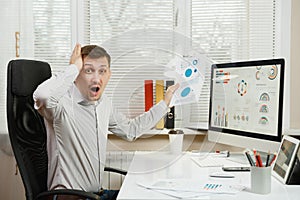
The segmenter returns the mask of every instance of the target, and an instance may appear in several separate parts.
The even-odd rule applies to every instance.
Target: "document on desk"
[[[215,194],[235,194],[243,190],[245,187],[241,185],[231,185],[226,183],[211,181],[207,182],[203,182],[189,179],[161,179],[151,183],[145,183],[137,182],[138,185],[147,189],[153,190],[173,197],[180,198],[191,198],[203,196],[207,196]]]
[[[246,163],[241,160],[241,162],[236,161],[229,157],[221,155],[213,154],[205,154],[202,156],[195,156],[191,157],[191,160],[195,162],[198,166],[203,167],[212,167],[225,166],[229,166],[233,167],[236,166],[245,167],[249,166],[248,162]]]

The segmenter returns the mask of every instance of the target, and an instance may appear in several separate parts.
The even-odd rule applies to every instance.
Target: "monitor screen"
[[[212,64],[211,79],[210,108],[209,115],[209,130],[208,135],[210,140],[227,143],[237,146],[248,148],[254,148],[264,150],[277,150],[281,141],[282,129],[283,95],[284,73],[284,59],[273,59],[269,60],[262,60],[242,62],[216,64]],[[267,146],[262,142],[270,142]],[[270,146],[275,143],[275,147]]]

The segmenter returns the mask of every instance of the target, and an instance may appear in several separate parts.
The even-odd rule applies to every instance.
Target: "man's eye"
[[[101,75],[105,74],[107,70],[105,69],[101,69],[103,70],[99,70],[99,74],[101,74]]]
[[[92,71],[91,69],[87,69],[86,68],[85,73],[89,74],[93,72]]]

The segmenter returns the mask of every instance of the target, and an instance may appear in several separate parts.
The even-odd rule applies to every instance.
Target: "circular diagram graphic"
[[[265,125],[268,124],[268,120],[266,116],[265,118],[264,116],[259,119],[259,124]]]
[[[181,96],[184,97],[188,96],[191,91],[191,88],[189,87],[187,87],[183,89],[181,93]]]
[[[270,101],[270,96],[266,93],[262,93],[260,96],[259,100],[262,101]]]
[[[193,65],[197,65],[198,61],[199,60],[193,60]]]
[[[270,70],[269,72],[269,76],[267,77],[271,80],[273,80],[277,77],[278,71],[278,69],[276,65],[273,65]]]
[[[244,96],[247,92],[247,86],[248,86],[247,82],[246,82],[243,80],[239,82],[238,85],[238,93],[242,96]]]
[[[193,71],[191,70],[193,69],[188,68],[187,70],[186,68],[185,75],[186,77],[190,77],[191,76]]]
[[[195,68],[196,69],[188,68],[187,68],[184,73],[184,76],[187,78],[194,77],[196,75],[197,77],[197,74],[196,74],[198,70]]]
[[[256,80],[260,80],[260,71],[257,71],[255,77],[256,75]]]

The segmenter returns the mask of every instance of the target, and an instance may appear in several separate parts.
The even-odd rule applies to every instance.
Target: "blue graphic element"
[[[192,70],[191,69],[187,69],[185,72],[185,76],[188,77],[190,77],[192,74]]]
[[[198,61],[199,60],[193,60],[193,65],[197,65]]]
[[[198,72],[197,71],[197,69],[194,69],[194,73]]]
[[[191,91],[190,87],[186,87],[188,88],[183,89],[181,93],[182,98],[183,97],[186,97],[190,92]]]

